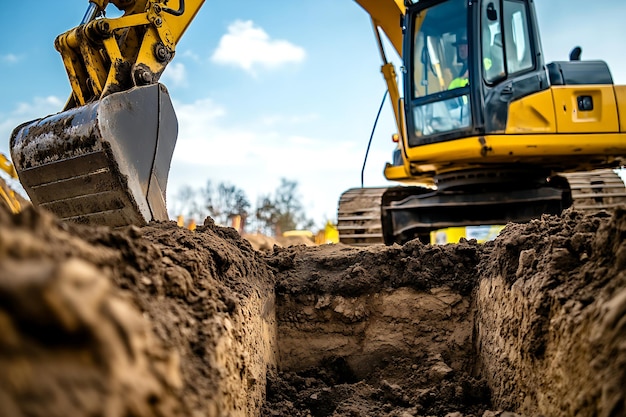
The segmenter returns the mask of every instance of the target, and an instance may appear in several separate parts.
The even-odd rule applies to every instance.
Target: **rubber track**
[[[383,187],[379,188],[356,188],[350,189],[343,193],[340,198],[338,210],[338,227],[340,242],[342,243],[354,246],[366,246],[384,243],[381,220],[381,199],[383,194],[388,188]]]
[[[575,209],[583,211],[595,211],[614,208],[620,205],[626,204],[626,187],[620,176],[613,169],[605,169],[586,172],[560,174],[568,179],[572,190],[573,206]]]

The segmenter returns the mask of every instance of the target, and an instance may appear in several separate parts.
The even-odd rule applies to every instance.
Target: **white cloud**
[[[163,74],[164,84],[171,84],[175,86],[183,87],[187,87],[187,73],[185,65],[181,63],[174,62],[169,64],[165,70]]]
[[[316,159],[323,159],[336,167],[344,154],[340,151],[329,154],[324,141],[303,135],[285,135],[272,127],[256,124],[254,129],[228,125],[223,121],[226,111],[209,99],[202,99],[189,104],[175,103],[175,108],[179,123],[179,138],[175,154],[176,159],[183,163],[230,167],[262,167],[264,172],[273,171],[279,172],[285,168],[297,170],[303,164],[296,155],[306,155],[307,160]],[[344,145],[340,142],[339,147],[344,146],[353,147],[353,145]]]
[[[18,103],[14,110],[7,114],[0,113],[0,136],[3,140],[1,141],[0,150],[8,159],[11,159],[9,147],[10,137],[14,129],[23,123],[61,111],[64,104],[58,97],[52,96],[46,97],[36,97],[31,102],[23,103]],[[21,194],[23,197],[28,198],[19,181],[10,177],[1,170],[0,174],[4,180],[14,190]]]
[[[241,149],[242,143],[248,142],[251,138],[249,134],[239,131],[235,128],[226,129],[220,126],[220,121],[226,114],[224,109],[209,99],[203,99],[190,103],[174,103],[179,125],[178,139],[174,158],[183,164],[195,164],[215,166],[232,165],[233,161],[229,161],[224,156],[232,153],[234,149]]]
[[[11,53],[3,55],[0,55],[0,61],[5,63],[12,64],[19,62],[22,58],[22,57]]]
[[[180,54],[180,56],[191,59],[192,60],[196,62],[200,62],[201,60],[200,56],[194,52],[190,50],[186,50],[181,53],[177,52],[177,55]]]
[[[303,124],[315,121],[319,119],[319,115],[315,113],[308,113],[310,114],[296,115],[287,116],[285,115],[277,115],[265,116],[260,119],[260,123],[266,126],[293,125]]]
[[[304,49],[285,40],[273,39],[261,28],[254,25],[253,21],[245,21],[237,20],[228,27],[228,33],[221,38],[218,46],[211,58],[215,63],[237,66],[253,74],[255,65],[273,69],[286,63],[297,63],[305,60],[306,54]]]

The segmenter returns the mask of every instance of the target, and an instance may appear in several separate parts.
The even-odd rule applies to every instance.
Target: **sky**
[[[160,80],[169,90],[179,122],[179,136],[170,171],[167,198],[172,218],[177,194],[182,186],[204,187],[207,182],[232,184],[244,190],[253,206],[261,195],[273,193],[283,178],[297,182],[301,201],[309,217],[320,227],[328,220],[336,221],[337,203],[342,192],[361,185],[361,172],[374,121],[386,88],[380,70],[381,62],[368,14],[352,0],[317,0],[308,2],[207,0],[178,45],[175,56]],[[11,3],[0,30],[0,103],[0,151],[8,156],[9,139],[12,129],[23,122],[60,111],[71,91],[60,56],[53,47],[54,37],[79,24],[87,7],[87,0],[60,0],[53,2],[23,0]],[[608,64],[616,84],[626,84],[626,24],[626,0],[535,0],[546,61],[567,60],[569,52],[576,45],[583,47],[583,59],[604,59]],[[364,173],[364,186],[394,185],[384,179],[383,169],[394,148],[391,137],[395,130],[391,104],[386,101],[373,137]],[[386,54],[399,66],[399,60],[389,46]]]

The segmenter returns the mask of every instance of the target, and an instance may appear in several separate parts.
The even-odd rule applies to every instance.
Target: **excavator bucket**
[[[159,83],[109,95],[98,101],[21,125],[14,130],[11,139],[11,153],[20,181],[34,204],[50,211],[62,219],[83,224],[104,225],[114,227],[129,225],[144,225],[151,220],[168,220],[165,200],[166,184],[177,135],[177,119],[166,88]]]

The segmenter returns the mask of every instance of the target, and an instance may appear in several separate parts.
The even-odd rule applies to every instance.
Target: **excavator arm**
[[[397,76],[393,64],[388,61],[384,48],[380,32],[382,31],[388,39],[398,55],[402,58],[403,26],[403,21],[406,10],[402,0],[355,0],[371,17],[374,33],[378,44],[382,62],[381,71],[386,83],[391,102],[397,129],[398,139],[401,143],[404,132],[404,115],[402,111],[401,97],[397,81]]]
[[[402,26],[402,22],[405,12],[405,8],[403,0],[355,0],[370,16],[374,26],[381,29],[389,40],[392,45],[399,56],[402,56],[402,43],[403,39]]]
[[[144,0],[92,0],[83,20],[80,25],[58,36],[54,45],[61,55],[72,87],[72,95],[65,109],[84,105],[92,101],[101,99],[112,93],[128,90],[135,86],[149,85],[157,82],[165,68],[174,57],[176,45],[204,2],[204,0],[178,0],[178,8],[167,7],[173,2]],[[109,2],[125,13],[117,18],[96,17],[103,16]]]

